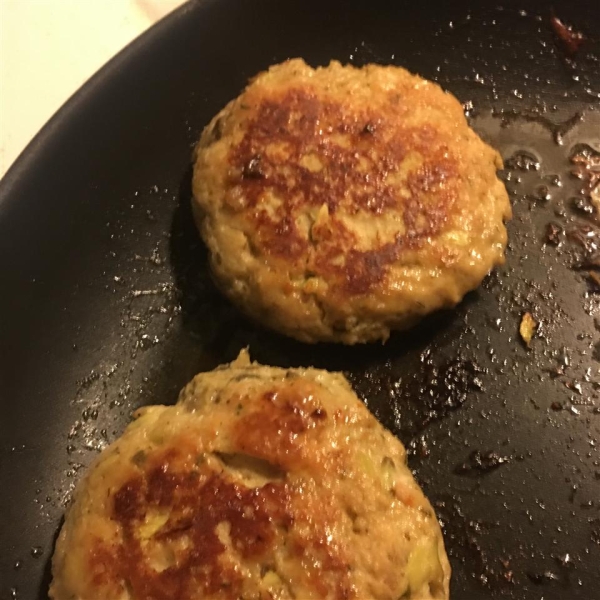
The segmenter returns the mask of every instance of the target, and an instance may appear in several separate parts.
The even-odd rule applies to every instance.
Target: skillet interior
[[[542,2],[505,2],[500,6],[467,1],[422,3],[360,1],[302,2],[207,0],[187,5],[128,48],[82,89],[45,128],[0,184],[0,342],[2,530],[1,597],[46,598],[53,540],[73,486],[99,449],[120,434],[139,404],[173,402],[180,387],[196,372],[233,358],[245,344],[258,361],[286,366],[307,365],[344,370],[376,416],[412,449],[411,464],[441,517],[453,567],[453,598],[591,598],[598,594],[600,554],[600,433],[599,364],[600,294],[581,264],[598,231],[585,212],[586,202],[574,202],[582,182],[570,176],[569,154],[579,142],[600,151],[600,3],[578,0],[560,8],[560,17],[583,29],[588,39],[572,62],[551,33],[549,8]],[[206,255],[193,227],[189,208],[190,148],[211,116],[241,90],[247,78],[270,64],[299,55],[315,66],[336,58],[342,61],[395,63],[435,80],[474,107],[469,110],[474,128],[511,160],[504,174],[514,207],[507,263],[454,311],[434,315],[409,333],[395,335],[386,346],[306,346],[278,337],[247,322],[216,293],[206,274]],[[524,311],[531,311],[542,324],[530,350],[521,343],[516,329]],[[565,230],[557,247],[546,240],[550,221]]]

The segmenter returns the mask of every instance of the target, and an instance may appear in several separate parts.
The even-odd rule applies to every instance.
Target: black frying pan
[[[599,261],[594,254],[599,232],[583,189],[585,181],[570,176],[570,154],[579,151],[588,163],[600,143],[600,2],[573,0],[555,8],[558,17],[582,30],[587,38],[575,56],[551,28],[552,11],[545,2],[434,2],[207,0],[185,6],[135,42],[92,79],[47,125],[1,182],[0,219],[1,568],[1,598],[46,598],[53,542],[72,489],[98,451],[121,433],[137,405],[174,402],[178,389],[195,373],[231,359],[247,344],[256,360],[279,365],[305,365],[344,370],[376,416],[410,447],[411,465],[442,519],[453,570],[453,598],[600,599],[600,345]],[[385,346],[307,346],[279,337],[250,323],[223,300],[207,277],[206,253],[194,229],[190,211],[190,158],[192,145],[213,114],[242,89],[248,77],[278,61],[296,55],[315,65],[330,61],[396,63],[442,84],[464,102],[476,130],[503,153],[509,167],[504,171],[514,208],[507,265],[493,274],[454,311],[436,314],[408,333],[395,334]],[[528,310],[541,324],[529,350],[518,337],[519,321]]]

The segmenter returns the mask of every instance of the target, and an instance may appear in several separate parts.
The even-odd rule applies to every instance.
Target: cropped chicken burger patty
[[[102,453],[78,488],[57,542],[50,595],[55,600],[146,600],[151,599],[214,600],[350,600],[447,599],[450,571],[437,518],[406,466],[406,453],[400,442],[382,427],[358,399],[342,375],[311,369],[280,369],[251,364],[244,352],[234,363],[198,376],[182,390],[177,405],[145,407],[119,440]]]

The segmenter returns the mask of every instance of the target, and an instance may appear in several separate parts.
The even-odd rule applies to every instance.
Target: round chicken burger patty
[[[211,267],[218,285],[243,311],[273,329],[306,342],[335,341],[350,344],[388,338],[390,330],[407,328],[431,311],[457,304],[467,291],[474,289],[494,266],[503,263],[507,236],[503,221],[512,215],[507,193],[495,172],[502,167],[501,157],[469,128],[459,101],[436,85],[397,67],[369,65],[359,69],[333,62],[326,68],[312,69],[298,58],[272,67],[254,78],[240,96],[228,104],[205,129],[197,146],[193,180],[195,218],[211,255]]]
[[[182,390],[177,405],[145,407],[120,439],[103,452],[78,489],[57,542],[50,595],[55,600],[241,599],[248,600],[349,600],[448,599],[450,569],[436,515],[406,466],[406,454],[402,444],[380,425],[359,400],[342,375],[311,369],[280,369],[251,364],[245,351],[232,363],[199,375]]]

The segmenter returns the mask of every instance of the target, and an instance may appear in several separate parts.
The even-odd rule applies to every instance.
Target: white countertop
[[[70,0],[0,0],[0,179],[35,135],[70,96],[114,55],[154,23],[185,1],[183,0]]]

